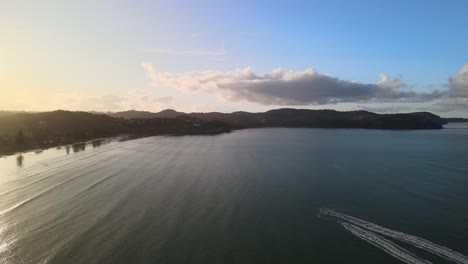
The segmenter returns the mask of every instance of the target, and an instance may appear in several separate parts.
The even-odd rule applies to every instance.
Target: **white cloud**
[[[461,68],[457,74],[453,75],[449,78],[449,82],[447,86],[449,90],[448,92],[448,96],[436,101],[432,107],[432,110],[438,112],[466,111],[468,111],[468,64],[464,64]]]
[[[295,71],[279,68],[267,73],[257,73],[250,67],[226,72],[214,71],[191,72],[180,74],[176,74],[155,71],[151,63],[143,63],[142,65],[155,86],[162,85],[168,86],[184,92],[210,94],[215,95],[222,99],[235,102],[242,101],[265,105],[313,105],[330,104],[344,102],[357,102],[361,103],[370,102],[398,101],[403,102],[423,102],[443,97],[446,93],[437,91],[429,92],[415,92],[407,89],[407,85],[397,78],[391,79],[387,74],[380,74],[380,80],[376,83],[366,84],[353,81],[340,80],[339,78],[320,73],[311,68],[300,71]]]
[[[449,87],[451,91],[451,96],[455,97],[459,97],[468,98],[468,64],[466,64],[460,69],[459,73],[454,75],[450,77],[449,82]]]

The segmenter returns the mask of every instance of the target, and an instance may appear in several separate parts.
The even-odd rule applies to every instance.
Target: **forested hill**
[[[261,113],[238,112],[230,113],[192,113],[188,114],[171,110],[166,110],[158,113],[131,111],[120,113],[113,113],[113,115],[82,112],[59,111],[36,113],[16,113],[0,116],[0,155],[34,148],[40,148],[85,141],[98,138],[129,134],[139,136],[145,136],[167,134],[189,135],[194,134],[216,134],[230,131],[234,129],[270,127],[343,128],[390,129],[440,129],[445,121],[438,116],[427,112],[404,114],[379,114],[363,111],[340,112],[332,110],[277,109]]]
[[[103,114],[94,114],[85,112],[53,111],[54,112],[33,113],[19,113],[10,115],[0,116],[0,154],[6,154],[13,153],[17,151],[81,142],[98,138],[115,136],[125,134],[140,136],[147,136],[165,134],[215,134],[230,131],[230,127],[224,123],[217,121],[202,120],[194,117],[184,116],[174,118],[128,119],[116,118]]]
[[[167,109],[160,112],[155,113],[146,111],[138,111],[132,110],[120,112],[112,113],[108,113],[109,116],[114,117],[128,119],[138,119],[159,118],[174,118],[178,116],[186,115],[186,113],[180,112],[171,109]]]
[[[438,116],[428,112],[422,112],[403,114],[380,114],[364,111],[357,111],[341,112],[333,110],[282,109],[271,110],[263,113],[251,113],[242,111],[230,113],[221,113],[217,112],[203,113],[190,113],[188,114],[168,109],[157,113],[134,111],[121,112],[112,114],[112,116],[126,118],[141,118],[170,116],[175,117],[188,116],[210,121],[217,120],[228,124],[234,128],[269,127],[300,127],[323,128],[358,128],[381,129],[435,129],[442,128],[442,124],[447,122]]]

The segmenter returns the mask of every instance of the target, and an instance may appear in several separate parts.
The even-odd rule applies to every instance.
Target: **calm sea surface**
[[[405,131],[309,129],[249,129],[216,136],[152,137],[122,142],[100,143],[44,151],[0,158],[0,263],[280,263],[398,263],[398,250],[433,263],[446,263],[461,256],[455,263],[466,263],[463,257],[468,256],[468,124],[449,124],[445,130]],[[402,237],[383,234],[372,228],[364,235],[359,230],[369,227],[359,222],[343,223],[343,219],[321,214],[321,208],[359,218],[380,227],[402,232]],[[404,241],[410,234],[424,240],[408,243]],[[448,256],[437,256],[437,247],[449,252]],[[429,250],[422,245],[428,241],[436,247]]]

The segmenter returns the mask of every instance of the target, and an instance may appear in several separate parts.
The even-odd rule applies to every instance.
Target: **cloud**
[[[449,89],[443,93],[446,95],[433,101],[432,105],[420,107],[413,105],[383,105],[376,107],[371,107],[360,105],[356,106],[356,109],[358,109],[379,112],[390,112],[413,111],[425,111],[429,110],[441,113],[456,111],[468,111],[468,64],[464,64],[458,73],[449,77],[449,83],[444,86]]]
[[[397,78],[391,78],[385,74],[381,74],[379,82],[367,84],[354,81],[348,81],[320,73],[311,68],[300,71],[295,71],[279,68],[267,73],[257,73],[250,67],[225,72],[214,71],[191,72],[180,74],[174,74],[156,71],[150,62],[141,64],[154,85],[165,85],[189,93],[202,93],[215,95],[225,100],[234,102],[242,101],[265,105],[311,105],[332,104],[344,102],[384,102],[388,101],[411,102],[424,102],[443,97],[447,93],[434,90],[433,92],[417,92],[409,90],[407,85]]]
[[[160,109],[163,107],[169,107],[171,102],[173,102],[174,98],[173,96],[167,96],[169,95],[161,96],[156,96],[150,91],[142,89],[131,89],[127,92],[128,94],[127,99],[133,103],[129,106],[134,109],[138,108],[141,109]]]
[[[460,69],[459,73],[454,75],[449,78],[449,86],[451,93],[450,93],[452,97],[457,97],[468,98],[468,64],[466,64]]]
[[[172,102],[174,98],[171,96],[157,96],[153,95],[149,92],[143,93],[130,93],[127,95],[121,95],[107,94],[96,96],[91,96],[77,93],[57,94],[52,95],[49,99],[53,109],[67,109],[71,110],[94,111],[104,112],[111,111],[122,111],[131,109],[135,109],[149,111],[158,111],[169,108],[173,108]]]
[[[432,108],[434,111],[441,112],[462,111],[468,111],[468,98],[445,98],[436,102],[435,103]]]
[[[446,97],[436,101],[431,108],[433,111],[440,112],[464,111],[468,111],[468,64],[464,64],[461,68],[458,73],[449,77],[449,83],[445,86],[449,89]]]
[[[143,95],[138,98],[137,98],[140,102],[151,103],[160,103],[167,104],[173,101],[174,98],[171,96],[169,96],[155,97],[151,95]]]
[[[170,96],[161,96],[163,97],[154,98],[154,102],[160,103],[167,104],[171,103],[173,101],[174,97]]]
[[[362,110],[379,113],[403,113],[419,111],[427,111],[427,106],[411,105],[399,103],[397,104],[381,104],[378,106],[359,105],[355,105],[352,109],[353,110]]]
[[[129,99],[122,96],[109,94],[105,94],[100,96],[89,96],[78,93],[60,93],[51,95],[49,100],[54,109],[68,109],[72,110],[95,111],[118,111],[126,109],[130,103]]]
[[[145,52],[152,53],[162,54],[175,55],[185,55],[206,56],[224,56],[226,53],[225,49],[223,44],[222,49],[216,50],[180,50],[169,48],[170,49],[152,48],[144,49]]]

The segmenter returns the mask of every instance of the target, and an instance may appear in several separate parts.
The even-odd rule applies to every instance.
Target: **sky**
[[[257,112],[286,107],[313,109],[366,110],[381,113],[428,111],[447,117],[468,117],[468,2],[463,0],[437,1],[400,0],[384,1],[343,0],[311,1],[129,1],[0,0],[0,110],[48,111],[57,109],[91,111],[121,111],[133,109],[154,112],[169,108],[187,112],[231,112],[239,110]]]

